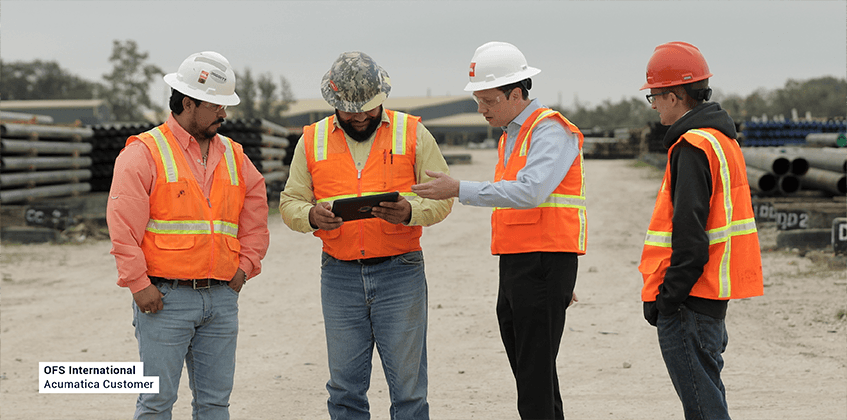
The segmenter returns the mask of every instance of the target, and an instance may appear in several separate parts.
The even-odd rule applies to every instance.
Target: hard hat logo
[[[473,61],[470,65],[469,77],[475,77],[475,71],[476,63],[474,62]]]
[[[365,112],[377,107],[386,99],[391,89],[389,74],[369,56],[361,52],[344,52],[336,59],[331,68],[323,77],[321,85],[322,96],[330,105],[339,110],[352,113]]]
[[[226,83],[227,78],[226,77],[226,76],[217,71],[211,71],[210,75],[219,82],[217,83]]]
[[[217,52],[207,51],[193,54],[184,60],[177,72],[164,75],[164,81],[171,87],[189,97],[218,105],[231,106],[239,104],[240,100],[235,91],[236,78],[233,70],[227,59]]]

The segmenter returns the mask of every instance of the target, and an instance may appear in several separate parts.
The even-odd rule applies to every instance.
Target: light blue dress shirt
[[[460,181],[459,200],[463,205],[490,207],[507,207],[521,209],[533,208],[544,202],[564,178],[579,153],[578,136],[557,122],[546,119],[537,124],[531,135],[532,141],[528,152],[526,165],[518,173],[515,181],[484,182]],[[503,128],[507,135],[505,147],[505,159],[507,163],[515,145],[521,126],[534,111],[542,107],[537,99],[533,99],[530,103],[508,126]]]

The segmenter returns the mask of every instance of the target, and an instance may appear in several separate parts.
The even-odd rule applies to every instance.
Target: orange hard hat
[[[698,48],[685,42],[669,42],[656,47],[647,65],[646,76],[647,81],[640,90],[681,85],[695,82],[706,79],[712,76],[705,60]]]

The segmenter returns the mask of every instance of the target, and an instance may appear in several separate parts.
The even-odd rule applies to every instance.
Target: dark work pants
[[[565,324],[565,313],[572,296],[577,274],[577,255],[573,253],[534,252],[519,254],[506,254],[499,256],[500,279],[497,312],[502,340],[516,381],[519,413],[522,419],[563,419],[564,415],[556,369],[556,359]]]

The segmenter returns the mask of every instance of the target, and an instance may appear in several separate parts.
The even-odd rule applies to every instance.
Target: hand
[[[579,301],[576,294],[574,293],[572,293],[572,298],[568,305],[568,307],[572,306],[573,304],[578,302]]]
[[[434,179],[426,183],[420,184],[416,184],[411,187],[412,192],[423,198],[440,200],[459,196],[460,181],[453,178],[443,173],[426,170],[426,174]]]
[[[164,308],[161,298],[163,295],[155,285],[151,284],[138,292],[133,293],[133,298],[140,311],[146,314],[155,313]]]
[[[645,319],[649,324],[653,326],[657,326],[657,322],[659,314],[656,302],[655,301],[651,302],[643,302],[643,311]]]
[[[229,282],[229,287],[233,289],[235,292],[240,293],[241,290],[246,282],[247,275],[240,267]]]
[[[397,224],[408,223],[411,218],[411,204],[403,196],[399,196],[397,202],[380,202],[378,206],[372,208],[372,214],[376,217],[380,218],[392,224]]]
[[[342,217],[337,217],[330,211],[331,207],[330,203],[326,202],[322,202],[315,205],[309,212],[309,222],[314,227],[325,230],[333,230],[342,226],[343,222]]]

